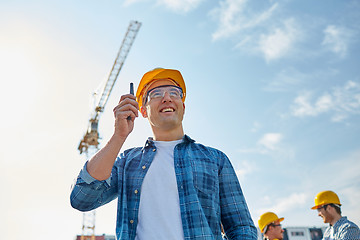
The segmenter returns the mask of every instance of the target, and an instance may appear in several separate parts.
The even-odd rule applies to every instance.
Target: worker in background
[[[257,239],[257,231],[250,214],[236,174],[227,156],[219,150],[197,143],[184,133],[182,122],[185,110],[186,87],[181,73],[177,70],[157,68],[144,74],[137,89],[136,97],[130,94],[122,95],[119,102],[113,111],[115,119],[114,133],[106,145],[87,162],[79,174],[70,196],[72,206],[81,211],[87,211],[95,209],[118,197],[118,204],[116,232],[117,239],[134,239],[138,240],[167,239],[177,240],[192,239],[221,239],[221,225],[223,225],[226,235],[230,239]],[[127,138],[134,128],[134,122],[138,115],[138,110],[148,120],[154,136],[149,138],[143,147],[136,147],[124,151],[122,147]],[[210,104],[211,99],[204,99],[202,104]]]
[[[284,220],[284,218],[279,218],[275,213],[271,212],[267,212],[263,214],[262,214],[258,220],[258,224],[261,232],[264,236],[264,240],[272,240],[277,239],[282,240],[283,238],[284,229],[282,229],[280,222]]]
[[[347,217],[342,217],[341,212],[341,206],[339,198],[335,192],[331,191],[322,191],[317,194],[315,198],[315,205],[310,209],[316,209],[318,212],[318,216],[322,217],[324,222],[329,224],[323,236],[323,240],[355,240],[360,239],[360,231],[358,226],[354,223],[348,220],[347,221]]]

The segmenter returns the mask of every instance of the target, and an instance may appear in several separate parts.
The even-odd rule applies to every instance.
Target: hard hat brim
[[[323,205],[319,205],[311,207],[312,210],[314,210],[319,208]]]
[[[341,204],[339,203],[324,203],[324,204],[313,206],[311,209],[313,210],[318,209],[325,205],[332,204],[333,204],[341,206]]]

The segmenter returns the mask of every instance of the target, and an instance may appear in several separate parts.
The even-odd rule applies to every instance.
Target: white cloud
[[[253,172],[255,168],[250,162],[246,161],[242,161],[241,164],[240,168],[235,170],[237,176],[240,181],[243,181],[245,178],[245,176]]]
[[[298,88],[299,85],[304,81],[309,79],[309,75],[304,73],[300,72],[294,68],[289,68],[282,70],[276,74],[276,76],[271,80],[267,79],[263,82],[268,85],[264,87],[265,92],[266,91],[288,91],[292,89]]]
[[[308,91],[300,95],[294,100],[294,104],[292,107],[292,114],[298,117],[317,116],[323,113],[332,113],[332,121],[337,122],[342,121],[347,118],[351,114],[360,114],[360,84],[356,82],[352,81],[348,81],[344,86],[340,87],[333,88],[331,93],[325,92],[314,101],[312,103],[312,93]]]
[[[266,155],[270,156],[275,159],[278,160],[288,160],[293,158],[294,154],[293,150],[288,146],[284,147],[284,145],[282,141],[284,137],[281,133],[266,133],[258,140],[255,147],[251,148],[247,148],[239,149],[238,151],[242,153],[247,153],[245,154],[252,153]]]
[[[294,101],[296,105],[297,106],[293,107],[293,115],[298,116],[312,116],[317,115],[317,111],[314,108],[309,101],[310,101],[311,94],[310,92],[306,92],[301,95],[297,97]]]
[[[198,5],[204,0],[157,0],[157,4],[166,6],[168,8],[175,11],[188,12],[198,7]]]
[[[213,9],[210,14],[219,20],[219,25],[218,29],[212,36],[214,40],[228,37],[232,35],[240,30],[242,19],[241,14],[246,4],[247,0],[228,0],[220,2],[220,7]]]
[[[264,213],[268,211],[270,211],[274,212],[278,214],[281,214],[285,212],[299,207],[299,205],[304,205],[308,197],[306,193],[294,193],[289,196],[281,199],[277,199],[271,202],[276,202],[276,204],[272,206],[256,210],[259,215]]]
[[[257,132],[262,126],[259,122],[255,121],[253,124],[253,126],[251,130],[249,131],[253,132]]]
[[[280,149],[279,145],[283,137],[283,135],[279,133],[266,133],[258,140],[257,145],[255,148],[250,148],[240,149],[239,151],[243,153],[253,153],[268,154],[271,152],[275,152],[280,150]]]
[[[317,112],[325,112],[329,110],[333,104],[332,101],[332,96],[328,95],[330,94],[325,93],[324,95],[319,97],[319,98],[315,104],[315,108],[319,111]]]
[[[161,6],[165,6],[167,8],[172,10],[172,11],[185,13],[190,11],[198,7],[200,3],[204,1],[205,0],[156,0],[156,4]],[[152,1],[150,0],[125,0],[124,5],[127,6],[133,4],[148,1]]]
[[[311,104],[311,99],[312,95],[311,92],[306,92],[301,95],[297,97],[294,101],[297,106],[293,108],[293,114],[296,116],[316,116],[320,114],[321,113],[329,111],[329,109],[331,109],[333,105],[332,96],[327,93],[325,93],[316,100],[314,104]]]
[[[319,79],[324,79],[337,78],[340,73],[338,69],[319,69],[314,71],[308,72],[300,71],[293,67],[287,67],[277,73],[273,78],[267,78],[262,81],[265,85],[263,90],[267,91],[276,92],[282,91],[281,92],[297,91],[301,85],[308,83],[312,84],[315,81]]]
[[[256,13],[250,12],[247,6],[247,0],[226,0],[220,2],[220,7],[213,9],[210,13],[210,15],[217,19],[219,23],[218,29],[212,34],[213,40],[217,40],[223,38],[227,38],[232,36],[240,31],[245,29],[254,28],[260,25],[270,18],[278,6],[277,2],[262,12]]]
[[[125,0],[124,3],[125,6],[127,6],[137,3],[148,1],[149,0]]]
[[[259,9],[253,10],[250,2],[246,0],[225,0],[220,2],[220,6],[209,13],[210,15],[218,21],[218,28],[212,35],[213,40],[226,39],[226,38],[235,37],[238,39],[237,48],[256,53],[260,52],[267,61],[278,59],[286,56],[291,53],[292,48],[301,35],[299,28],[295,23],[295,19],[291,18],[284,20],[283,19],[277,20],[275,14],[279,8],[279,3],[273,3],[265,9]]]
[[[335,26],[333,25],[328,25],[324,31],[324,38],[322,44],[324,46],[329,50],[337,54],[341,57],[345,57],[347,53],[348,49],[348,46],[353,36],[352,32],[348,29],[344,27]]]
[[[299,37],[299,32],[296,28],[294,19],[289,19],[285,21],[285,25],[283,29],[279,28],[275,28],[271,33],[267,35],[263,34],[260,36],[259,45],[259,50],[263,53],[266,60],[268,61],[278,59],[285,56],[290,52],[294,44]]]
[[[246,47],[247,46],[251,44],[252,44],[253,38],[253,36],[247,35],[248,36],[244,36],[235,46],[235,48],[241,49],[245,49]]]
[[[260,146],[265,148],[265,150],[270,150],[272,151],[277,149],[279,143],[283,137],[282,134],[278,133],[266,133],[258,142],[258,143]]]

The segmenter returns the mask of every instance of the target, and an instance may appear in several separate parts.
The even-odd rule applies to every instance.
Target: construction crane
[[[138,32],[141,26],[141,23],[137,21],[131,21],[128,28],[114,63],[110,72],[106,83],[89,121],[89,125],[87,130],[83,138],[80,142],[78,149],[81,154],[85,153],[87,158],[90,156],[89,152],[95,153],[98,148],[99,142],[99,138],[98,125],[100,116],[104,109],[109,97],[115,83],[126,58]],[[88,212],[83,213],[83,222],[81,240],[95,240],[95,210]]]
[[[98,124],[100,115],[104,110],[106,104],[113,87],[126,58],[137,34],[141,26],[141,23],[137,21],[131,21],[125,36],[112,68],[109,74],[107,81],[97,104],[95,108],[89,123],[88,129],[80,143],[78,147],[80,154],[87,152],[88,148],[91,146],[98,148],[99,143],[99,139]]]

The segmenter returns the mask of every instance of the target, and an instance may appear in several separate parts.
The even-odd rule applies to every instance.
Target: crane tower
[[[78,147],[80,154],[86,153],[86,159],[98,150],[99,140],[98,124],[100,115],[104,110],[106,104],[118,76],[138,32],[141,26],[141,23],[137,21],[131,21],[129,25],[126,33],[114,63],[110,72],[106,83],[89,121],[89,125],[87,130]],[[83,214],[83,220],[82,233],[81,240],[95,240],[95,210],[91,211]]]

